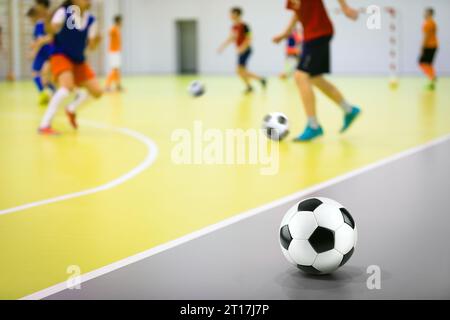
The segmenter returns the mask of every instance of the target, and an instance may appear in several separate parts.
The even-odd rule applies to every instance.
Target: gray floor
[[[291,203],[233,225],[160,254],[84,283],[81,290],[67,290],[53,296],[48,299],[336,299],[450,299],[450,141],[434,147],[325,189],[313,195],[333,198],[347,206],[355,218],[359,232],[358,248],[349,263],[333,275],[321,277],[306,276],[288,263],[282,255],[278,243],[278,229],[281,219]],[[366,285],[368,275],[366,271],[371,264],[381,267],[381,290],[369,290]]]

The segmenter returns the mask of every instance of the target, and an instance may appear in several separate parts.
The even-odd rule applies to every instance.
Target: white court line
[[[168,250],[226,227],[274,208],[303,198],[322,189],[326,188],[367,172],[415,154],[445,142],[450,141],[450,134],[431,141],[423,145],[412,148],[348,173],[322,183],[313,186],[260,207],[248,211],[212,225],[182,237],[140,253],[87,273],[80,276],[81,283],[88,281],[147,258]],[[37,300],[42,299],[67,289],[68,287],[66,281],[24,297],[20,300]]]
[[[147,148],[148,152],[145,159],[135,168],[123,175],[103,185],[85,190],[51,198],[30,203],[6,209],[0,210],[0,216],[9,214],[41,206],[76,198],[94,194],[111,189],[120,185],[133,178],[145,170],[153,164],[158,154],[158,149],[155,143],[150,139],[144,135],[135,131],[125,128],[116,128],[90,121],[83,121],[80,123],[94,128],[113,131],[130,137],[144,144]]]

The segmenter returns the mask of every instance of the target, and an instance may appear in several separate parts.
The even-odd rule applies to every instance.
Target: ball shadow
[[[278,284],[284,288],[298,290],[321,290],[341,288],[354,283],[361,283],[361,285],[365,287],[366,276],[365,273],[365,269],[361,267],[348,266],[328,275],[311,275],[295,269],[279,275],[276,280]]]

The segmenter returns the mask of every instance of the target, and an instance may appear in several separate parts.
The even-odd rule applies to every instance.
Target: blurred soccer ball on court
[[[194,81],[189,85],[188,90],[190,95],[194,97],[198,97],[203,96],[206,90],[204,85],[199,81]]]
[[[390,77],[389,81],[389,85],[391,89],[397,89],[399,84],[399,81],[397,77],[393,76],[391,77]]]
[[[320,275],[332,273],[345,264],[353,254],[357,241],[357,229],[354,220],[346,208],[337,202],[333,200],[325,198],[309,198],[297,204],[290,209],[282,220],[279,232],[279,237],[281,249],[286,259],[301,270],[309,274]]]
[[[268,115],[264,118],[263,125],[263,130],[268,138],[276,141],[280,141],[284,139],[288,136],[289,132],[289,125],[287,116],[282,113],[276,112]]]

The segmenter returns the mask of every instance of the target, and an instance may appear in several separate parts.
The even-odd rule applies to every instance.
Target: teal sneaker
[[[351,126],[361,113],[361,109],[357,107],[353,107],[351,112],[345,115],[344,120],[344,124],[340,132],[342,133],[346,132],[349,128]]]
[[[305,130],[300,136],[295,139],[294,138],[294,142],[306,142],[311,141],[323,135],[324,134],[323,130],[320,126],[316,129],[313,128],[308,125]]]

